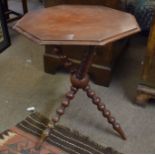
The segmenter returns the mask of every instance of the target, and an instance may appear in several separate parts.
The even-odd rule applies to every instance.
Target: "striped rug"
[[[114,154],[118,153],[118,152],[109,147],[105,147],[98,144],[90,140],[89,138],[82,136],[77,132],[61,126],[56,126],[52,131],[50,135],[46,141],[42,146],[40,150],[36,150],[35,147],[38,142],[42,132],[46,127],[46,124],[50,121],[39,113],[34,113],[29,116],[23,121],[18,124],[17,125],[17,126],[4,132],[0,134],[0,153],[20,153],[25,154],[33,153],[56,154],[60,153],[79,154]]]

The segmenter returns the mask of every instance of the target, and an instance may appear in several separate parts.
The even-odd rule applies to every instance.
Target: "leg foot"
[[[68,106],[69,107],[71,100],[73,100],[75,96],[76,92],[77,94],[78,89],[72,86],[70,90],[65,96],[64,100],[62,102],[60,108],[56,111],[57,115],[57,116],[52,118],[52,119],[45,130],[43,132],[41,136],[41,138],[39,144],[35,147],[38,149],[40,149],[45,140],[47,139],[50,134],[51,130],[53,130],[53,129],[55,126],[59,121],[61,117],[65,112],[65,110]]]
[[[40,150],[41,149],[42,145],[46,140],[50,134],[50,132],[54,127],[50,122],[45,130],[44,130],[38,143],[36,146],[36,150]]]
[[[117,123],[115,119],[111,114],[111,112],[106,108],[105,104],[102,103],[100,98],[97,96],[96,95],[94,91],[92,90],[91,90],[90,86],[87,86],[84,90],[87,94],[88,97],[92,99],[93,105],[94,103],[97,107],[99,111],[101,111],[104,117],[107,118],[108,122],[112,125],[114,130],[117,131],[122,138],[122,139],[126,140],[127,139],[125,134],[120,125],[120,124]]]

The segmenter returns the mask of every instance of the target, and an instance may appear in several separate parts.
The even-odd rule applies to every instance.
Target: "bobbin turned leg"
[[[65,96],[65,97],[61,103],[61,106],[57,109],[56,114],[58,114],[54,117],[52,119],[48,124],[46,129],[43,132],[41,136],[40,142],[38,143],[37,148],[37,149],[41,149],[40,148],[43,143],[48,137],[49,136],[51,131],[56,125],[59,121],[62,115],[64,115],[65,111],[66,108],[69,107],[71,100],[73,100],[75,96],[76,92],[77,94],[78,89],[72,86],[70,89],[70,90]]]
[[[114,117],[111,116],[111,112],[107,109],[106,109],[105,105],[101,103],[101,99],[96,95],[94,91],[93,92],[88,84],[89,82],[88,72],[89,68],[91,65],[95,50],[95,47],[89,47],[89,50],[81,63],[79,70],[76,73],[71,76],[71,82],[73,86],[77,88],[82,89],[86,92],[89,98],[91,98],[93,103],[98,106],[99,111],[101,111],[104,117],[106,117],[109,123],[112,124],[113,128],[117,131],[124,140],[126,139],[125,133],[123,131],[120,125],[120,124],[117,123]]]
[[[70,91],[66,94],[65,98],[62,103],[60,108],[57,111],[57,116],[53,118],[49,124],[48,123],[47,129],[45,129],[42,135],[39,145],[38,149],[50,134],[50,132],[55,126],[58,122],[63,114],[64,114],[66,108],[69,106],[70,102],[74,97],[78,90],[78,89],[82,89],[87,93],[88,97],[92,99],[92,101],[98,108],[103,114],[103,116],[107,118],[109,123],[112,124],[113,128],[120,134],[123,139],[126,139],[126,137],[122,129],[121,128],[120,124],[119,124],[116,122],[114,117],[112,117],[110,111],[107,109],[106,109],[104,104],[101,104],[101,99],[97,96],[96,96],[95,92],[93,92],[88,84],[89,82],[88,71],[90,67],[91,66],[95,51],[95,47],[94,46],[90,46],[88,51],[83,59],[79,68],[76,72],[71,72],[71,80],[72,86]],[[63,55],[63,59],[62,59],[64,64],[68,64],[69,60],[65,57]],[[55,49],[59,56],[60,54],[61,56],[61,49],[57,47]],[[71,65],[66,65],[69,66]]]
[[[89,85],[83,89],[87,94],[88,97],[92,99],[93,105],[94,103],[97,107],[99,111],[101,111],[104,117],[107,118],[108,122],[113,126],[113,129],[117,131],[124,140],[126,140],[126,136],[119,123],[118,124],[113,116],[112,116],[110,111],[106,108],[105,104],[101,102],[101,98],[96,95],[94,91],[93,91]]]

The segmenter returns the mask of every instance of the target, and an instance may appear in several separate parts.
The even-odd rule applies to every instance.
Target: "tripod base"
[[[95,49],[94,47],[90,47],[88,52],[81,63],[81,65],[79,69],[75,72],[72,72],[71,77],[71,83],[72,85],[69,91],[65,96],[64,100],[63,100],[59,109],[55,112],[57,113],[56,117],[52,118],[51,122],[48,124],[47,128],[44,132],[41,139],[39,146],[44,142],[49,135],[51,130],[52,130],[59,121],[62,115],[64,115],[65,111],[66,108],[69,107],[71,100],[73,100],[75,96],[79,89],[82,89],[87,95],[91,100],[93,104],[97,106],[97,108],[112,126],[115,131],[120,135],[122,139],[126,140],[126,136],[119,123],[117,123],[115,118],[111,115],[111,113],[106,107],[104,103],[102,103],[101,98],[97,96],[95,92],[93,91],[89,85],[89,78],[87,73],[92,62],[92,57],[93,59]],[[63,60],[67,62],[70,61],[63,56]],[[57,47],[57,51],[60,51],[59,47],[58,49]]]

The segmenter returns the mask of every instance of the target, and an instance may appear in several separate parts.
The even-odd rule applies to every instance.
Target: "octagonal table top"
[[[101,6],[76,5],[60,5],[52,7],[48,8],[45,8],[32,12],[27,13],[23,18],[18,21],[14,27],[16,30],[32,40],[40,44],[47,45],[104,45],[111,42],[118,40],[138,32],[141,31],[134,16],[128,13]]]

